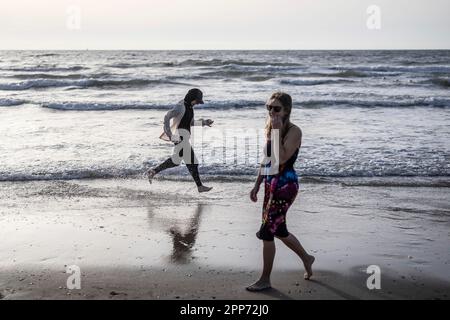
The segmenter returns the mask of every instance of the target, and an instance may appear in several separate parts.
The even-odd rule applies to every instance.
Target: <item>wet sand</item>
[[[303,281],[303,269],[298,258],[278,240],[272,283],[273,289],[264,293],[249,293],[243,288],[258,278],[262,261],[261,243],[255,236],[260,220],[261,198],[256,205],[247,199],[252,184],[247,182],[210,182],[213,192],[198,195],[192,182],[155,181],[151,187],[144,179],[102,180],[18,182],[0,182],[0,298],[7,299],[422,299],[450,299],[450,253],[448,249],[450,218],[448,188],[422,187],[349,186],[329,183],[302,183],[300,194],[288,214],[288,228],[316,258],[313,281]],[[81,289],[69,290],[66,285],[67,277],[66,266],[77,265],[81,271]],[[370,275],[365,272],[369,265],[378,265],[381,271],[381,289],[369,290],[365,284]]]

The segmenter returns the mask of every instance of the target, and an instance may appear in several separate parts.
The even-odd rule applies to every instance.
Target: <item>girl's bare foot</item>
[[[310,254],[308,260],[305,264],[304,262],[305,271],[304,278],[305,280],[309,280],[312,275],[313,275],[312,268],[312,264],[314,263],[315,259],[315,257],[311,255]]]
[[[246,286],[246,290],[253,292],[261,291],[266,290],[271,288],[271,284],[270,281],[261,279],[259,280],[253,284],[247,287]]]

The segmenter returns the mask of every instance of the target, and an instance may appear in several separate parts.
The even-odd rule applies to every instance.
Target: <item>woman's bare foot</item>
[[[156,173],[155,170],[151,169],[147,171],[147,174],[150,185],[151,184],[154,176],[155,176]]]
[[[309,255],[308,260],[305,264],[304,262],[305,271],[304,278],[305,280],[309,280],[312,275],[313,275],[312,268],[312,264],[314,263],[315,259],[315,257],[311,255]]]
[[[271,284],[270,281],[261,279],[259,280],[253,284],[247,287],[246,286],[246,290],[253,292],[261,291],[266,290],[271,288]]]

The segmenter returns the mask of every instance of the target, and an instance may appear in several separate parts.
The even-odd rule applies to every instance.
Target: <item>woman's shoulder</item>
[[[299,135],[302,136],[302,131],[300,127],[292,123],[291,122],[290,127],[288,133],[289,134],[295,135]]]

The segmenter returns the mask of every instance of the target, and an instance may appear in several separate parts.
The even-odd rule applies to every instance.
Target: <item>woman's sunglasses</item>
[[[282,109],[282,107],[280,106],[276,106],[266,105],[267,110],[270,112],[272,110],[277,113],[281,111]]]

